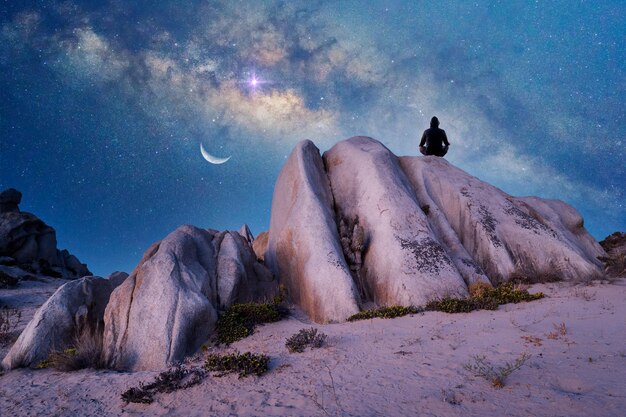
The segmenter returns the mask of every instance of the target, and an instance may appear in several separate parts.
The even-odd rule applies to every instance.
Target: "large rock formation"
[[[10,264],[19,266],[22,270],[43,275],[71,279],[91,275],[86,265],[81,263],[77,258],[66,250],[57,250],[56,231],[32,214],[20,211],[18,205],[21,201],[21,193],[14,189],[9,189],[0,193],[0,258],[4,265]]]
[[[182,360],[185,356],[195,352],[210,335],[217,319],[217,310],[235,303],[268,298],[275,294],[277,285],[271,274],[263,265],[259,264],[247,240],[236,232],[219,232],[186,225],[180,227],[147,250],[142,260],[129,277],[113,292],[105,313],[103,350],[106,363],[113,368],[137,370],[158,369]]]
[[[268,248],[265,254],[265,262],[280,278],[280,282],[285,285],[291,300],[295,302],[314,320],[320,322],[343,321],[347,317],[359,311],[359,301],[357,288],[350,274],[348,266],[343,256],[333,210],[333,198],[319,151],[311,141],[303,141],[297,145],[287,160],[276,182],[271,214]]]
[[[466,295],[470,284],[478,282],[497,284],[516,278],[535,280],[584,280],[602,276],[603,248],[584,230],[582,218],[573,208],[560,201],[533,197],[515,198],[436,157],[396,157],[377,140],[358,136],[337,144],[322,156],[311,140],[297,144],[280,173],[274,191],[269,232],[255,239],[246,225],[238,232],[221,232],[184,225],[150,247],[131,275],[113,273],[108,281],[91,277],[66,284],[38,311],[3,362],[6,367],[31,366],[48,355],[51,349],[63,349],[84,326],[103,331],[103,359],[112,368],[134,370],[159,369],[180,361],[195,351],[213,333],[218,311],[238,302],[266,300],[277,293],[277,280],[259,259],[263,260],[285,286],[289,297],[317,322],[343,321],[367,303],[419,305],[440,297]],[[37,219],[18,211],[19,196],[12,192],[0,198],[2,217],[0,247],[10,255],[0,258],[12,264],[39,258],[52,265],[60,259],[53,230]],[[623,251],[618,269],[623,270]]]
[[[11,369],[19,367],[32,367],[46,359],[52,351],[60,351],[73,344],[75,340],[82,331],[88,331],[93,333],[102,332],[104,325],[103,319],[105,309],[111,293],[122,276],[118,274],[116,279],[104,279],[99,277],[89,276],[62,285],[37,311],[2,362],[2,366],[6,369]]]
[[[365,137],[355,137],[339,143],[324,154],[325,167],[321,164],[318,151],[309,140],[297,145],[280,173],[274,192],[268,249],[265,254],[267,264],[288,288],[291,298],[315,320],[320,322],[343,320],[364,302],[373,301],[379,305],[402,304],[422,305],[429,300],[446,296],[467,294],[467,286],[475,281],[496,284],[516,278],[535,280],[584,280],[602,276],[601,264],[596,258],[606,253],[583,227],[582,218],[573,208],[560,201],[532,197],[514,198],[453,166],[444,159],[435,157],[396,157],[378,141]]]
[[[367,250],[363,252],[362,269],[357,280],[364,297],[381,305],[422,305],[435,295],[467,296],[467,288],[462,277],[429,225],[428,218],[419,205],[410,183],[400,166],[398,158],[378,142],[364,137],[356,137],[337,144],[323,155],[334,198],[337,217],[349,223],[357,218],[364,231]]]

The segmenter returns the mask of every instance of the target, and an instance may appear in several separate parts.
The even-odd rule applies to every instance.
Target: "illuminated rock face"
[[[276,182],[272,207],[269,235],[268,247],[265,253],[265,262],[272,271],[280,277],[280,281],[287,289],[290,299],[296,303],[314,320],[318,322],[344,321],[347,317],[359,311],[358,292],[342,252],[333,209],[333,201],[329,183],[319,151],[311,141],[303,141],[296,146],[286,162]]]
[[[359,306],[371,301],[379,305],[422,305],[434,298],[466,295],[470,283],[481,282],[495,284],[522,277],[532,280],[582,280],[601,275],[601,264],[596,258],[605,252],[584,228],[582,219],[575,209],[560,201],[533,197],[515,198],[453,166],[442,157],[397,157],[378,141],[365,137],[354,137],[338,143],[323,155],[323,164],[316,147],[308,140],[297,145],[280,174],[274,192],[268,247],[265,256],[268,265],[290,291],[290,295],[315,321],[322,322],[344,320]],[[340,232],[347,225],[359,225],[363,247],[358,250],[358,260],[351,250],[350,233]]]
[[[276,283],[269,271],[257,261],[249,242],[237,232],[220,232],[183,225],[146,251],[142,260],[128,278],[112,293],[104,315],[103,355],[107,366],[118,369],[139,370],[160,369],[177,362],[194,353],[212,333],[217,319],[217,311],[234,303],[268,299],[275,295]]]

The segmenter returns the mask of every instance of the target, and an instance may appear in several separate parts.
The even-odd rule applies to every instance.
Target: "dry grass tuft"
[[[73,344],[62,351],[55,351],[50,354],[47,360],[40,362],[36,368],[53,368],[65,372],[69,372],[87,368],[100,369],[106,368],[102,355],[102,331],[89,329],[88,327],[84,327],[76,337]]]
[[[531,354],[523,353],[515,361],[506,363],[501,367],[497,367],[489,362],[485,356],[480,356],[476,355],[472,356],[472,362],[465,364],[464,369],[476,375],[484,378],[490,382],[494,388],[500,389],[504,387],[507,379],[513,372],[519,369],[531,358]]]
[[[5,345],[14,341],[15,337],[15,332],[21,318],[21,311],[16,309],[2,308],[0,311],[0,346]]]

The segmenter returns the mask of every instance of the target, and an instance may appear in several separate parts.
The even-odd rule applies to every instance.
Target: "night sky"
[[[96,274],[106,275],[115,270],[131,271],[149,245],[185,223],[207,228],[237,230],[247,222],[255,235],[269,227],[272,192],[277,174],[294,145],[302,139],[312,139],[322,151],[351,136],[366,135],[378,139],[398,155],[416,155],[419,138],[433,115],[438,116],[452,144],[447,159],[462,169],[515,195],[534,195],[564,200],[580,211],[590,232],[598,239],[626,227],[626,8],[625,1],[512,1],[140,1],[4,1],[0,2],[0,188],[15,187],[24,193],[21,209],[35,214],[56,229],[59,246],[70,250]],[[201,143],[210,155],[232,158],[219,166],[207,162],[200,153]]]

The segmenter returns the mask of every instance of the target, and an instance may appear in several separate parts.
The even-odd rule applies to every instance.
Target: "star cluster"
[[[219,229],[237,229],[245,222],[257,233],[268,228],[273,184],[285,158],[298,140],[312,139],[323,151],[340,139],[360,134],[377,138],[398,155],[416,154],[418,138],[432,116],[437,114],[453,145],[447,158],[457,166],[515,195],[533,195],[561,199],[575,206],[585,216],[587,228],[599,239],[616,230],[626,230],[626,167],[626,34],[623,23],[626,5],[619,1],[380,1],[224,1],[105,2],[67,0],[4,2],[0,17],[0,187],[16,187],[24,193],[22,208],[38,215],[57,229],[60,246],[68,248],[100,275],[117,269],[130,270],[151,243],[183,223]],[[200,142],[210,154],[233,157],[221,166],[207,164],[198,150]]]

